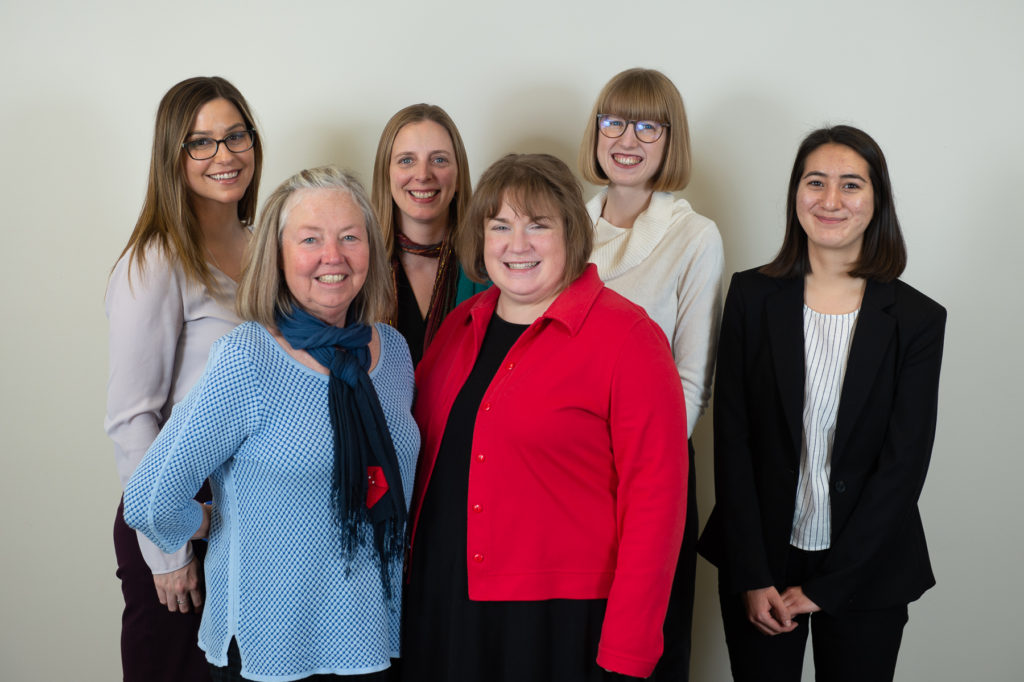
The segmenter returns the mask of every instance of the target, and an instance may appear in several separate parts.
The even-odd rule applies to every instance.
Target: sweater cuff
[[[611,650],[600,644],[596,661],[598,666],[609,671],[634,677],[647,678],[652,674],[657,663],[658,659],[642,659]]]
[[[187,542],[181,549],[172,553],[166,553],[162,551],[140,531],[136,531],[140,549],[143,558],[153,575],[168,573],[181,569],[192,561],[193,557],[191,542]]]

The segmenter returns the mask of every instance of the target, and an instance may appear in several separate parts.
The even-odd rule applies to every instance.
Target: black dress
[[[406,593],[403,641],[403,680],[410,682],[549,682],[592,682],[628,678],[604,672],[595,662],[607,600],[469,601],[466,558],[468,485],[473,426],[482,397],[506,355],[528,326],[508,323],[493,314],[476,363],[453,404],[421,510]]]
[[[408,345],[414,367],[421,361],[423,353],[426,329],[426,321],[422,315],[414,292],[402,265],[399,261],[394,267],[397,305],[397,317],[395,321],[395,327],[404,337]]]

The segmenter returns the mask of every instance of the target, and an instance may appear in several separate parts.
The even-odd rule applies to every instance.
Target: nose
[[[416,180],[421,182],[431,180],[433,177],[433,169],[432,165],[429,161],[426,163],[419,163],[416,170]]]
[[[841,206],[840,186],[833,184],[826,187],[823,198],[822,203],[825,208],[834,210]]]
[[[529,240],[527,230],[521,227],[515,227],[512,231],[511,242],[510,247],[513,252],[521,252],[529,250]]]
[[[635,124],[629,124],[619,139],[621,146],[625,146],[628,148],[639,146],[639,141],[636,135]]]
[[[225,142],[221,141],[218,145],[216,153],[214,157],[214,161],[225,163],[230,162],[233,154],[228,148]]]
[[[321,261],[324,263],[335,263],[340,262],[342,258],[341,245],[336,241],[328,239],[325,243],[321,255]]]

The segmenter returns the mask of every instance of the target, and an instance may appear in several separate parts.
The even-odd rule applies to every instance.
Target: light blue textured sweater
[[[215,498],[205,567],[207,592],[198,642],[212,664],[226,667],[229,641],[236,637],[246,679],[282,682],[317,674],[360,674],[386,669],[390,657],[399,655],[402,561],[390,566],[393,599],[386,603],[370,530],[351,562],[343,557],[341,529],[330,496],[333,467],[333,438],[328,411],[328,378],[296,362],[258,323],[246,322],[214,344],[204,375],[174,411],[125,489],[124,512],[127,524],[142,531],[166,552],[182,547],[200,526],[202,509],[192,498],[207,477]],[[397,453],[406,505],[410,501],[420,435],[410,412],[413,395],[413,371],[406,343],[398,332],[385,324],[376,324],[382,347],[378,363],[370,375],[380,400]]]

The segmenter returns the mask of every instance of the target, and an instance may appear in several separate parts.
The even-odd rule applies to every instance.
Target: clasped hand
[[[820,607],[804,594],[801,586],[790,586],[780,596],[775,587],[762,588],[745,592],[744,597],[748,620],[763,634],[772,636],[792,631],[797,627],[796,616],[805,613],[813,613],[819,611]]]

